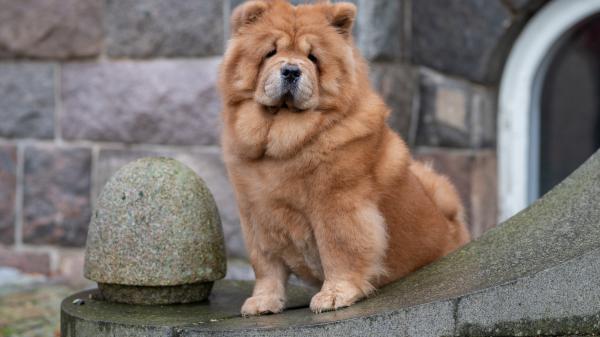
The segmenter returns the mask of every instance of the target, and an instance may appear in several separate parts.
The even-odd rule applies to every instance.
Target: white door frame
[[[499,220],[503,221],[525,208],[538,197],[539,165],[539,102],[534,98],[539,97],[541,78],[545,73],[544,68],[558,43],[575,25],[600,12],[600,0],[555,0],[550,2],[530,20],[514,45],[505,66],[501,82],[499,97],[498,137],[499,207]]]

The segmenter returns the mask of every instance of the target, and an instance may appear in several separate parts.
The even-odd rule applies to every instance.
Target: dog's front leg
[[[369,201],[358,202],[354,201],[345,203],[338,200],[321,204],[314,215],[313,227],[325,276],[321,291],[312,298],[310,306],[313,312],[319,313],[325,311],[335,310],[350,305],[371,293],[374,289],[371,283],[375,278],[385,273],[383,261],[387,244],[387,236],[384,219],[374,203]]]
[[[246,244],[249,250],[250,259],[255,275],[256,280],[252,296],[247,299],[243,305],[241,310],[242,316],[251,316],[272,313],[278,313],[282,312],[285,306],[286,296],[286,286],[289,275],[289,271],[280,257],[273,254],[267,254],[255,239],[255,231],[248,226],[247,217],[242,217],[243,226],[246,240]]]

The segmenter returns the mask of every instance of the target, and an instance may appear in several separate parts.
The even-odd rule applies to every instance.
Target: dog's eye
[[[318,61],[317,57],[313,54],[312,53],[308,55],[308,59],[314,63],[317,63]]]
[[[266,57],[264,58],[268,58],[267,59],[272,57],[276,55],[277,51],[278,50],[274,49],[272,50],[264,56]]]

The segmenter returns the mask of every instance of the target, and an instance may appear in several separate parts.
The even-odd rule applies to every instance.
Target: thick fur
[[[286,283],[291,272],[322,289],[310,301],[313,312],[333,310],[350,305],[368,295],[376,288],[398,279],[449,253],[469,240],[463,218],[463,208],[453,185],[430,168],[412,160],[406,145],[385,123],[390,111],[369,84],[367,64],[354,46],[351,33],[357,7],[349,3],[302,5],[295,7],[282,0],[247,1],[235,10],[232,17],[232,37],[221,68],[220,86],[224,103],[223,116],[224,126],[222,141],[227,168],[236,191],[247,248],[256,276],[256,284],[253,294],[242,307],[242,315],[277,313],[284,309]],[[298,78],[283,78],[283,67],[292,65],[302,73]]]

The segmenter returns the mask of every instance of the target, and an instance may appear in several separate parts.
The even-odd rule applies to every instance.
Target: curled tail
[[[411,172],[419,179],[430,198],[438,207],[444,216],[449,220],[451,235],[455,240],[449,247],[452,250],[465,244],[470,241],[470,235],[466,226],[465,215],[465,211],[458,193],[456,189],[446,176],[441,175],[434,171],[431,166],[417,161],[412,161],[410,168]]]

